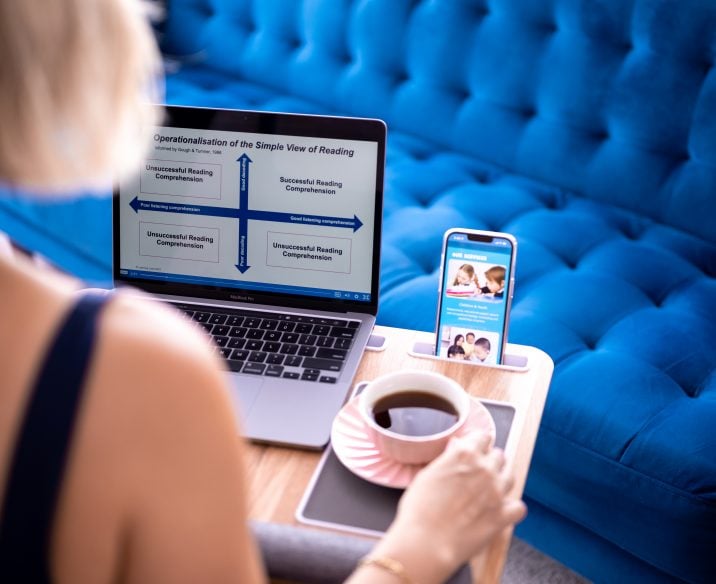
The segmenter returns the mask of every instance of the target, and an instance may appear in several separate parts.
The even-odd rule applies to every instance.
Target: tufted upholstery
[[[596,581],[716,581],[716,282],[716,3],[702,0],[171,0],[160,38],[168,64],[167,98],[177,104],[371,116],[383,118],[389,126],[379,324],[429,330],[434,329],[440,240],[446,228],[460,226],[513,232],[519,247],[510,341],[540,346],[553,357],[556,367],[526,489],[530,515],[517,533]],[[107,241],[92,233],[80,247],[111,261]],[[25,223],[33,222],[33,212],[19,209]],[[74,258],[71,263],[80,273],[89,268]],[[45,233],[67,228],[43,223]]]

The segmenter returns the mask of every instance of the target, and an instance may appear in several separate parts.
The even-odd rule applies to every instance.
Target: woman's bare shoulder
[[[104,315],[103,332],[111,337],[118,343],[126,344],[126,349],[131,350],[141,346],[142,350],[148,350],[156,355],[183,354],[193,356],[205,357],[211,353],[209,341],[200,328],[172,307],[139,291],[133,290],[121,290],[114,293]]]
[[[221,414],[228,408],[227,391],[221,363],[210,340],[201,328],[170,307],[141,293],[123,291],[114,294],[103,316],[97,350],[97,382],[117,398],[138,400],[147,405],[165,405],[171,403],[171,415],[186,415],[194,418],[209,409],[214,410],[214,415]]]

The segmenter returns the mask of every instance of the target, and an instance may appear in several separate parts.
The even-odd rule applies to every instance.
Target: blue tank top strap
[[[79,298],[62,323],[47,353],[30,395],[9,468],[0,520],[0,582],[49,583],[51,579],[49,554],[56,506],[70,449],[75,422],[81,405],[83,389],[97,334],[97,324],[101,310],[111,295],[98,292],[85,292]]]

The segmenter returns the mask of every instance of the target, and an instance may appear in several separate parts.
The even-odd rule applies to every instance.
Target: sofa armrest
[[[345,581],[352,572],[360,559],[369,553],[375,542],[357,537],[313,530],[298,527],[262,522],[252,522],[251,526],[262,556],[265,568],[270,578],[293,582],[301,582],[315,584],[338,584]],[[468,584],[471,580],[471,573],[468,566],[464,566],[447,582],[451,584]]]

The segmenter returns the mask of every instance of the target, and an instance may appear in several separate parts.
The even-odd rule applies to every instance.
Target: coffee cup
[[[437,457],[445,448],[451,437],[463,427],[470,413],[471,399],[462,386],[452,379],[436,372],[417,370],[404,370],[383,375],[368,383],[358,399],[358,409],[374,443],[384,456],[405,464],[425,464]]]

